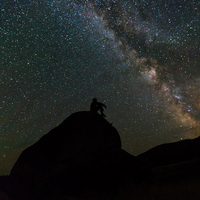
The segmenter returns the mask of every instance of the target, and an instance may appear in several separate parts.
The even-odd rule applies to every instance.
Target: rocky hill
[[[199,190],[200,186],[200,137],[192,140],[187,140],[158,146],[136,157],[121,149],[121,142],[120,137],[117,131],[105,118],[94,112],[83,111],[72,114],[58,126],[45,135],[37,142],[23,151],[13,168],[9,176],[0,176],[0,200],[107,200],[161,200],[177,200],[200,199],[200,194]]]
[[[121,142],[120,137],[116,129],[99,114],[85,111],[72,114],[58,126],[45,135],[37,142],[22,152],[19,158],[11,171],[10,176],[4,178],[4,186],[1,190],[5,196],[13,200],[34,200],[80,199],[105,199],[110,197],[114,197],[123,199],[127,194],[129,197],[132,192],[132,186],[142,182],[149,172],[149,168],[144,163],[134,156],[121,149]]]

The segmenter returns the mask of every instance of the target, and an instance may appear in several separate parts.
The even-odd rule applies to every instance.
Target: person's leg
[[[102,116],[105,117],[106,117],[104,113],[103,112],[104,110],[102,106],[99,107],[99,108]]]

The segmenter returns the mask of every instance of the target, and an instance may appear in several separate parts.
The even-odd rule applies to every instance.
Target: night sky
[[[122,140],[122,148],[135,156],[151,148],[160,144],[198,137],[200,133],[200,0],[159,0],[155,1],[149,0],[122,1],[116,0],[85,0],[80,1],[60,0],[55,1],[51,0],[12,0],[6,1],[0,1],[1,17],[0,28],[1,32],[0,45],[0,66],[1,78],[0,97],[1,101],[0,166],[0,175],[9,174],[12,167],[23,150],[37,141],[45,134],[60,123],[71,114],[78,111],[89,110],[90,104],[95,96],[101,102],[107,105],[106,118],[118,131]]]

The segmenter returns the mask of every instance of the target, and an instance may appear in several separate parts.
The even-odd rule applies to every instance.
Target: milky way
[[[162,0],[156,1],[120,1],[108,0],[96,1],[92,0],[82,1],[20,1],[14,0],[0,3],[2,20],[1,29],[1,50],[0,54],[1,60],[1,114],[0,157],[0,174],[9,174],[11,168],[22,151],[39,139],[50,130],[60,123],[73,112],[88,110],[93,97],[106,104],[108,108],[105,112],[108,121],[113,123],[119,132],[122,140],[123,148],[134,155],[141,153],[159,144],[176,141],[199,136],[200,106],[200,3],[196,1],[166,1]]]

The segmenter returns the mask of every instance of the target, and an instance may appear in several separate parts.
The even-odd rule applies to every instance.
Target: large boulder
[[[11,175],[23,173],[30,169],[36,169],[40,171],[45,171],[49,170],[56,165],[63,162],[69,161],[73,161],[83,165],[93,161],[94,157],[97,157],[98,154],[108,150],[116,148],[121,149],[121,142],[120,137],[116,129],[108,122],[102,117],[98,113],[92,112],[82,111],[84,112],[78,112],[71,115],[58,126],[45,135],[36,143],[25,150],[24,150],[11,171]]]
[[[83,111],[72,114],[58,126],[45,135],[36,143],[23,151],[13,168],[9,177],[10,183],[5,191],[12,199],[19,200],[31,200],[40,199],[44,200],[65,199],[102,199],[110,197],[119,196],[116,191],[120,192],[123,199],[124,191],[128,190],[127,195],[132,191],[132,185],[137,184],[145,177],[148,170],[143,162],[134,156],[121,149],[121,142],[120,137],[117,131],[105,118],[94,112]]]

